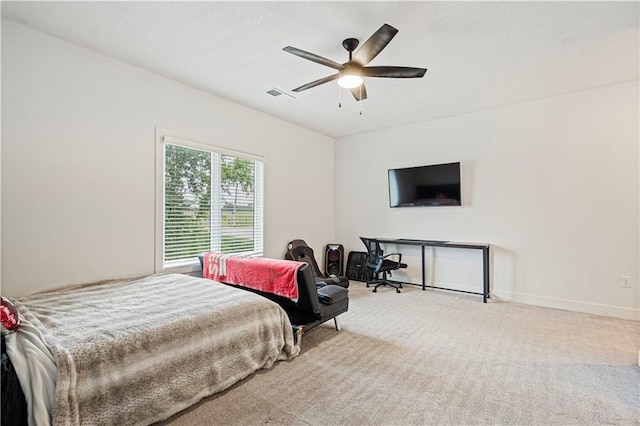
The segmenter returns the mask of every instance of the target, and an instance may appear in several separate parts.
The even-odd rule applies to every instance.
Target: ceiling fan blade
[[[350,89],[351,92],[354,98],[358,101],[364,100],[367,99],[367,93],[366,88],[364,83],[363,83],[358,87]]]
[[[422,78],[428,69],[421,68],[388,66],[376,66],[372,67],[366,67],[362,68],[362,72],[363,76],[372,77],[403,78]]]
[[[387,24],[385,24],[377,30],[361,47],[355,55],[352,61],[357,63],[362,66],[366,65],[378,55],[382,51],[398,32],[397,29]]]
[[[345,66],[329,59],[320,56],[297,48],[291,46],[287,46],[282,49],[287,52],[303,58],[338,70],[342,70]]]
[[[301,86],[297,88],[293,89],[293,92],[300,92],[320,85],[334,80],[338,78],[340,74],[335,74],[330,76],[319,79]]]

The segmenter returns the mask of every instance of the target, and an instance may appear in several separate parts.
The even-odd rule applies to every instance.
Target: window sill
[[[161,271],[158,272],[162,273],[188,273],[190,274],[196,272],[201,272],[202,270],[199,261],[195,261],[181,262],[177,262],[173,264],[165,265]]]

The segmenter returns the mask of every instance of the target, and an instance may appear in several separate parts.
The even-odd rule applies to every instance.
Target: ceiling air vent
[[[292,96],[281,90],[274,87],[266,92],[268,94],[272,96],[277,99],[282,100],[290,101],[295,99],[296,98]]]

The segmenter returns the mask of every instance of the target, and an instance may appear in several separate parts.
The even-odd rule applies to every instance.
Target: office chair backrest
[[[285,255],[285,259],[289,260],[293,260],[309,264],[314,277],[324,277],[320,270],[315,258],[313,250],[304,240],[296,239],[288,243],[287,248],[287,252]]]
[[[378,241],[370,238],[360,237],[360,238],[366,247],[368,255],[365,265],[368,269],[372,269],[374,273],[378,273],[379,269],[383,262],[383,258],[384,254]]]

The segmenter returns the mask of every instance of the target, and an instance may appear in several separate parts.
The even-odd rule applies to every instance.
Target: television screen
[[[395,169],[388,169],[389,195],[390,207],[446,206],[461,206],[461,195],[460,162]]]

